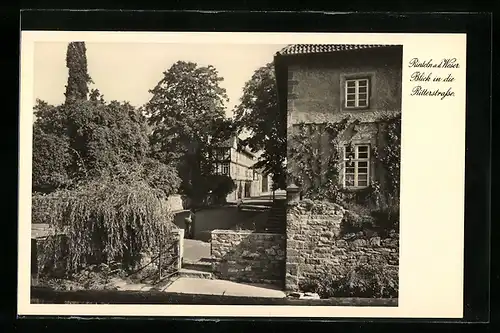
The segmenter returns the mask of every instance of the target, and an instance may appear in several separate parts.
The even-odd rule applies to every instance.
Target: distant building
[[[242,146],[240,138],[233,137],[217,147],[215,153],[216,160],[213,166],[213,174],[228,175],[236,183],[237,189],[226,196],[228,201],[235,201],[240,199],[258,196],[268,194],[271,190],[271,181],[269,175],[264,175],[261,170],[257,170],[252,168],[257,161],[257,156],[248,149]]]

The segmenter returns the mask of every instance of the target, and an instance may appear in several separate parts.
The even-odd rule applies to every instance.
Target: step
[[[181,268],[178,275],[181,277],[197,278],[204,279],[213,279],[213,274],[210,272],[195,270],[193,269]]]
[[[196,263],[183,263],[182,266],[183,269],[194,270],[198,271],[211,273],[212,271],[212,264],[210,263],[202,262],[198,262]]]

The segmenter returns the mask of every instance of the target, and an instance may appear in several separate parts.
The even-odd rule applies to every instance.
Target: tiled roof
[[[377,48],[390,46],[389,45],[371,44],[293,44],[287,46],[278,52],[279,55],[287,55],[304,54],[323,53],[327,53],[343,51],[348,51],[355,50]]]

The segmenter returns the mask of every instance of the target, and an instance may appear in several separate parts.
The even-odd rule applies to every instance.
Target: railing
[[[181,238],[179,241],[167,247],[160,246],[158,254],[147,263],[134,271],[128,274],[128,277],[135,275],[156,264],[157,269],[140,279],[141,283],[147,280],[152,280],[152,285],[155,286],[178,273],[180,268],[179,263],[181,259],[181,251],[180,246]]]

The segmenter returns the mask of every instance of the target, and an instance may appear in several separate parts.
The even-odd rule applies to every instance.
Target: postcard
[[[373,318],[459,318],[463,317],[465,128],[466,102],[466,34],[341,33],[117,32],[22,31],[21,60],[18,315],[99,316]]]

